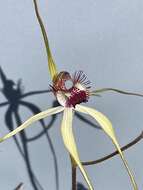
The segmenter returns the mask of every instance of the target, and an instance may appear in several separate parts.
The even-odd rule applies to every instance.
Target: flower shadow
[[[3,86],[1,89],[1,93],[3,94],[7,101],[0,103],[0,108],[7,106],[7,109],[5,115],[5,122],[6,126],[9,131],[13,131],[15,127],[17,127],[22,124],[22,120],[20,116],[20,113],[19,109],[21,106],[25,107],[32,112],[33,116],[34,115],[40,112],[41,112],[40,108],[36,105],[30,102],[24,100],[25,97],[33,96],[51,92],[51,90],[50,89],[46,90],[32,91],[25,93],[24,94],[24,89],[22,85],[22,81],[21,79],[16,83],[12,80],[7,78],[6,74],[4,72],[0,66],[0,78],[2,82]],[[53,158],[54,166],[55,170],[55,174],[56,190],[59,190],[59,175],[57,162],[57,158],[52,141],[49,135],[48,131],[53,125],[56,119],[56,115],[50,116],[50,120],[48,124],[45,124],[45,122],[42,118],[39,122],[42,128],[40,132],[34,136],[30,137],[28,137],[26,131],[24,130],[19,133],[19,139],[17,136],[13,136],[13,139],[25,163],[30,181],[33,188],[33,190],[44,190],[44,189],[40,183],[33,170],[31,161],[30,156],[29,144],[34,141],[37,140],[44,135],[46,136]],[[97,129],[100,129],[100,127],[96,125],[86,118],[80,114],[79,113],[75,113],[76,117],[90,126]],[[56,101],[53,101],[52,106],[52,107],[56,107],[60,104]],[[15,121],[17,126],[14,126],[14,121]]]
[[[33,114],[34,115],[42,111],[40,109],[37,105],[23,100],[26,97],[50,92],[49,90],[33,91],[27,93],[23,93],[22,80],[18,80],[17,84],[12,80],[7,78],[7,77],[0,66],[0,76],[3,86],[1,90],[2,94],[6,97],[6,101],[2,103],[0,103],[0,108],[7,106],[7,109],[5,115],[5,122],[6,126],[10,132],[11,131],[14,130],[15,126],[14,127],[13,115],[15,121],[17,125],[18,126],[22,124],[22,121],[20,116],[19,107],[23,106],[29,109]],[[34,190],[43,190],[43,188],[36,176],[33,170],[31,162],[30,157],[29,143],[38,139],[44,135],[46,136],[49,146],[53,156],[55,170],[56,186],[56,190],[60,189],[59,188],[58,170],[56,153],[55,152],[51,139],[48,132],[49,129],[53,124],[56,118],[56,116],[52,117],[48,124],[48,128],[43,119],[39,121],[39,122],[42,127],[41,131],[36,135],[32,137],[28,138],[27,135],[26,131],[24,130],[20,133],[19,134],[19,138],[16,136],[13,137],[13,139],[26,165],[26,166],[31,184]]]

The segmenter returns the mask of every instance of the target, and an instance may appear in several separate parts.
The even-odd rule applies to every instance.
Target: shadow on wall
[[[33,91],[25,93],[24,92],[21,79],[16,83],[12,80],[8,79],[1,67],[0,68],[0,76],[3,86],[1,90],[2,94],[5,96],[6,100],[5,102],[0,103],[0,108],[7,106],[7,110],[5,114],[5,120],[6,126],[10,132],[11,131],[13,130],[17,127],[22,124],[22,122],[19,111],[19,106],[23,106],[30,110],[33,114],[34,115],[42,111],[40,109],[37,105],[26,101],[23,98],[36,95],[40,95],[44,93],[48,93],[52,91],[50,90],[45,90]],[[56,115],[50,116],[50,120],[48,124],[45,124],[45,122],[43,119],[38,122],[41,126],[41,132],[35,136],[28,138],[25,130],[22,131],[18,134],[20,138],[17,138],[17,136],[13,136],[13,139],[26,165],[26,166],[31,184],[33,188],[33,190],[44,190],[44,189],[37,178],[33,170],[30,158],[30,153],[29,146],[30,142],[37,140],[44,135],[46,136],[53,158],[55,173],[56,190],[59,190],[59,179],[58,170],[57,159],[51,139],[48,133],[48,131],[50,128],[54,123],[56,119]],[[78,113],[74,113],[79,119],[87,124],[92,127],[97,128],[95,129],[100,129],[100,127],[96,125]],[[58,105],[58,101],[54,101],[52,105],[52,107],[54,107]],[[82,185],[78,182],[78,190],[82,189],[84,190]],[[13,115],[17,125],[18,126],[14,126],[13,117],[12,118]]]
[[[34,115],[40,112],[41,112],[40,108],[36,105],[32,103],[22,100],[26,97],[51,92],[48,90],[34,91],[26,93],[23,93],[22,81],[20,80],[16,83],[12,80],[7,79],[7,78],[2,69],[1,67],[0,69],[0,76],[3,86],[3,87],[1,91],[7,100],[6,102],[0,103],[0,107],[7,106],[7,110],[5,114],[5,122],[8,129],[10,131],[14,130],[13,119],[13,115],[18,127],[19,125],[23,124],[22,123],[19,111],[19,106],[23,106],[30,110],[33,114]],[[42,128],[40,133],[35,136],[28,138],[26,132],[24,130],[19,133],[19,138],[21,142],[20,143],[17,137],[18,136],[13,136],[13,139],[26,165],[26,166],[31,184],[34,190],[43,190],[43,188],[33,171],[30,159],[30,155],[29,146],[28,148],[29,143],[38,139],[44,135],[46,135],[47,140],[51,150],[53,157],[55,170],[56,186],[56,190],[59,190],[58,170],[56,154],[50,137],[48,133],[48,129],[52,126],[56,118],[56,116],[52,116],[47,128],[45,123],[43,119],[39,121]],[[55,105],[55,101],[53,104]]]
[[[84,185],[78,182],[77,185],[77,190],[88,190],[88,189],[84,187]]]

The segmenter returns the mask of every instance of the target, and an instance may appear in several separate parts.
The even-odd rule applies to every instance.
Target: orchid
[[[81,162],[79,154],[77,149],[73,131],[72,127],[74,112],[80,112],[86,115],[88,115],[95,119],[105,133],[110,138],[118,152],[121,158],[129,176],[131,182],[134,190],[138,190],[137,184],[125,158],[123,153],[117,140],[115,132],[109,119],[102,113],[98,111],[93,108],[80,104],[87,103],[91,96],[99,95],[100,93],[108,91],[112,91],[124,94],[130,95],[143,96],[143,95],[135,93],[127,92],[112,88],[104,88],[96,90],[91,90],[90,82],[87,78],[83,71],[77,71],[72,76],[69,72],[65,71],[58,72],[56,65],[52,56],[46,31],[38,10],[37,4],[36,0],[33,0],[36,14],[43,35],[44,41],[46,47],[46,51],[48,59],[48,64],[50,75],[52,80],[52,84],[50,85],[51,91],[61,106],[51,108],[41,112],[31,117],[21,125],[17,128],[0,139],[0,143],[1,142],[15,135],[19,132],[26,128],[33,123],[39,120],[49,116],[63,112],[63,116],[61,124],[61,133],[63,140],[65,146],[70,156],[72,161],[72,165],[79,168],[88,186],[88,190],[93,190],[94,188],[90,180],[86,171]]]

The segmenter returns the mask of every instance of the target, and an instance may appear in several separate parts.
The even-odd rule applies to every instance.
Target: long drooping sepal
[[[61,106],[58,107],[49,109],[45,111],[39,113],[31,117],[27,120],[21,125],[11,132],[4,136],[5,137],[0,138],[0,142],[1,142],[13,136],[19,132],[26,128],[33,123],[48,116],[58,113],[63,111],[65,109]]]
[[[53,59],[49,44],[49,42],[47,34],[42,20],[38,10],[37,1],[35,0],[33,0],[34,4],[35,12],[40,26],[41,30],[43,36],[46,49],[48,60],[48,65],[50,74],[52,78],[53,81],[56,76],[57,74],[57,69]]]
[[[119,90],[121,89],[111,88],[100,88],[102,89],[98,89],[90,92],[90,96],[91,95],[95,96],[96,94],[96,96],[100,94],[98,93],[108,92],[109,91],[118,93],[126,95],[136,96],[143,97],[143,94],[137,93],[127,91]]]
[[[82,112],[91,116],[98,122],[104,131],[111,139],[119,153],[122,160],[126,168],[131,180],[134,190],[138,190],[138,188],[133,175],[130,170],[127,162],[125,159],[123,154],[120,148],[118,141],[117,141],[115,133],[111,123],[107,117],[100,112],[96,111],[95,109],[79,105],[76,105],[76,106],[75,110],[81,112]]]
[[[82,165],[80,160],[79,157],[77,149],[76,144],[73,133],[72,126],[73,113],[72,108],[65,108],[61,127],[61,132],[65,146],[69,152],[72,158],[75,162],[79,168],[88,185],[89,189],[89,190],[93,190],[93,188],[86,172]]]

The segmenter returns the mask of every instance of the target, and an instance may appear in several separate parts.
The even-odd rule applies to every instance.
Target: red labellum
[[[68,98],[66,103],[67,107],[73,107],[71,106],[75,107],[77,103],[78,104],[79,104],[83,102],[87,102],[89,97],[89,93],[88,95],[87,91],[83,90],[79,90],[78,88],[73,88],[73,89],[69,97]]]
[[[53,82],[53,86],[51,86],[54,93],[57,98],[57,99],[61,105],[68,107],[75,107],[77,103],[78,104],[79,104],[83,102],[87,102],[89,98],[89,91],[88,89],[90,88],[89,83],[90,85],[90,81],[88,81],[86,76],[82,71],[76,72],[75,73],[72,78],[71,76],[68,72],[64,71],[63,71],[59,73],[56,78]]]

